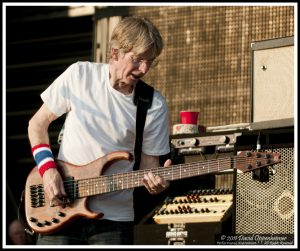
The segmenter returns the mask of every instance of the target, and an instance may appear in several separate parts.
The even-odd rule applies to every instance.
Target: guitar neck
[[[168,167],[161,167],[150,169],[140,170],[124,173],[109,175],[105,175],[93,178],[77,180],[78,181],[65,181],[65,187],[67,194],[71,194],[73,198],[77,198],[90,196],[127,189],[143,186],[143,182],[142,182],[144,175],[150,171],[155,175],[157,175],[165,179],[170,181],[209,174],[229,169],[235,166],[235,157],[227,157],[225,158],[221,158],[217,160],[210,160],[192,163],[175,165]]]

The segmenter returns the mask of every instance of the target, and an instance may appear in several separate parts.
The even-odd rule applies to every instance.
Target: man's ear
[[[118,60],[118,49],[112,48],[111,49],[111,58],[115,60]]]

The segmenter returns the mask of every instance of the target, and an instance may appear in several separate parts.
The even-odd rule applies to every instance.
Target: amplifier
[[[273,129],[257,131],[253,131],[246,134],[237,143],[237,148],[244,150],[252,145],[249,143],[259,139],[263,150],[268,150],[281,153],[281,163],[277,164],[270,170],[256,174],[254,173],[238,174],[236,184],[236,193],[235,232],[238,234],[293,234],[295,229],[294,212],[295,201],[294,194],[294,172],[295,168],[294,163],[294,128],[283,128],[279,129]]]
[[[232,151],[235,143],[236,143],[237,137],[241,135],[241,133],[222,133],[224,134],[198,135],[185,135],[175,136],[171,137],[171,144],[173,148],[177,149],[177,153],[180,155],[186,155],[201,154],[206,153],[206,147],[214,147],[216,152]]]
[[[252,63],[251,68],[251,115],[250,119],[252,129],[262,129],[277,128],[293,126],[294,122],[294,90],[295,86],[294,77],[294,37],[285,37],[261,41],[258,41],[251,43],[251,59]]]

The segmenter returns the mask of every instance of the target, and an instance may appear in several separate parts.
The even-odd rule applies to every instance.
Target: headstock
[[[240,151],[236,157],[236,168],[243,172],[247,172],[251,171],[276,164],[281,162],[280,157],[281,159],[281,155],[280,153],[268,152],[246,151]]]

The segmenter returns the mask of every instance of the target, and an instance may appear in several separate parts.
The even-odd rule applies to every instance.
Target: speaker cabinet
[[[235,230],[236,234],[294,234],[294,147],[278,147],[264,148],[264,150],[281,153],[281,163],[274,165],[274,171],[270,173],[268,181],[260,181],[254,178],[253,173],[249,172],[250,173],[237,174],[236,191],[236,222]]]
[[[287,38],[282,38],[255,42],[251,44],[251,59],[252,63],[251,76],[251,115],[252,129],[276,128],[288,126],[293,126],[294,120],[294,37],[285,37]]]

